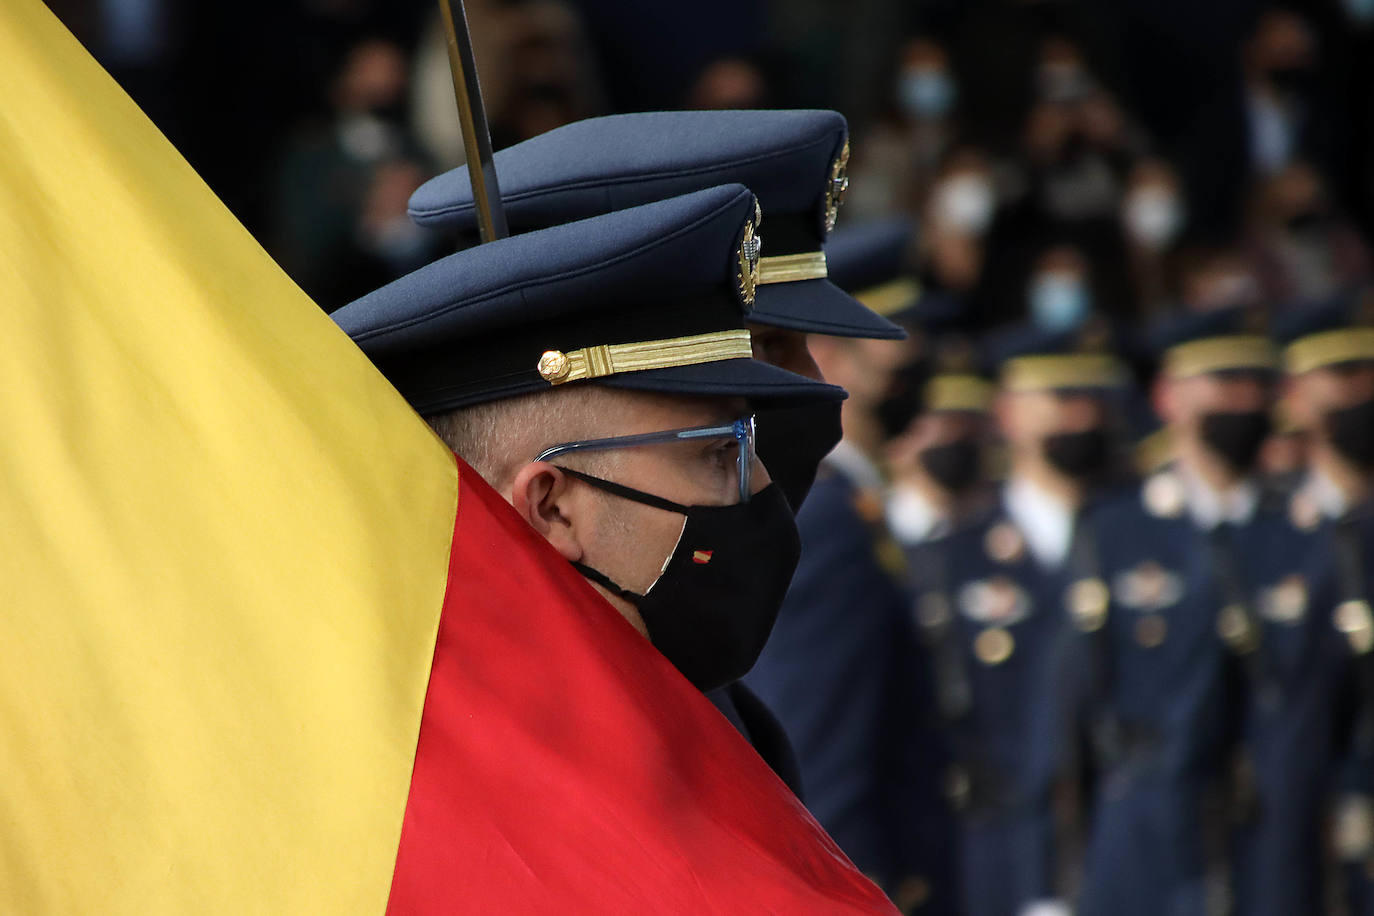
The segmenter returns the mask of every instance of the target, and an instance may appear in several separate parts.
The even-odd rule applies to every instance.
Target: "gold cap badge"
[[[738,266],[738,287],[741,299],[746,309],[751,310],[754,304],[759,277],[759,268],[762,239],[757,233],[757,219],[750,219],[745,222],[740,247],[737,254]],[[756,202],[755,217],[760,217],[761,213]]]
[[[826,187],[825,202],[825,233],[833,231],[837,221],[839,209],[843,202],[849,185],[847,170],[850,154],[850,142],[846,139],[841,151],[832,165],[830,176]]]

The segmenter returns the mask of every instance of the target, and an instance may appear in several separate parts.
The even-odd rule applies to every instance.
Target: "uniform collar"
[[[1300,488],[1300,492],[1315,505],[1323,517],[1330,520],[1343,518],[1352,507],[1344,491],[1330,476],[1318,468],[1314,468],[1309,471],[1306,479]]]
[[[1190,515],[1197,526],[1205,530],[1211,530],[1222,524],[1244,525],[1252,520],[1260,504],[1260,488],[1254,480],[1246,477],[1226,490],[1219,490],[1213,487],[1185,465],[1179,462],[1176,469],[1184,487],[1186,504]]]
[[[1006,513],[1023,534],[1031,554],[1043,567],[1058,568],[1066,561],[1072,541],[1075,511],[1073,507],[1026,479],[1013,477],[1009,479],[1003,490],[1003,503]]]
[[[900,485],[889,489],[886,502],[886,518],[892,534],[904,545],[911,546],[937,537],[948,528],[948,519],[927,497],[914,487]]]
[[[824,463],[844,477],[856,487],[862,489],[881,490],[884,486],[883,477],[878,467],[859,447],[849,440],[842,439],[825,458]]]

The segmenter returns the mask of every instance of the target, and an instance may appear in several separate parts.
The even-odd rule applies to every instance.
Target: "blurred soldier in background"
[[[1204,790],[1212,778],[1221,694],[1221,649],[1214,635],[1215,600],[1206,557],[1179,505],[1165,505],[1149,500],[1138,486],[1104,492],[1080,514],[1071,534],[1061,535],[1067,565],[1062,616],[1050,670],[1039,686],[1031,774],[1041,792],[1058,775],[1083,792],[1088,824],[1079,912],[1085,914],[1202,914],[1205,906],[1205,853],[1202,840]]]
[[[928,708],[919,693],[922,664],[907,626],[908,600],[903,553],[886,525],[884,448],[915,406],[908,392],[919,393],[917,336],[907,340],[869,340],[813,335],[808,344],[822,375],[845,387],[851,395],[842,407],[843,438],[826,457],[814,488],[798,517],[804,556],[767,649],[745,682],[774,709],[797,748],[809,807],[856,863],[884,887],[903,910],[920,913],[958,913],[945,843],[922,842],[941,821],[941,802],[933,787],[929,743],[909,740],[912,734],[929,736]],[[903,319],[912,313],[919,291],[904,273],[911,224],[900,220],[843,229],[825,246],[831,277],[875,311]]]
[[[1229,656],[1228,741],[1235,742],[1228,822],[1235,825],[1230,843],[1232,896],[1237,914],[1297,914],[1324,897],[1324,819],[1336,742],[1335,717],[1340,665],[1333,652],[1329,617],[1312,603],[1312,586],[1326,557],[1314,550],[1313,529],[1295,526],[1283,498],[1265,488],[1255,472],[1261,448],[1270,433],[1278,357],[1255,308],[1235,307],[1163,319],[1154,329],[1162,367],[1154,388],[1155,411],[1165,421],[1171,447],[1171,464],[1145,481],[1143,492],[1147,507],[1189,518],[1200,537],[1197,549],[1210,559],[1220,602],[1214,624]]]
[[[1354,698],[1341,771],[1338,777],[1334,843],[1349,912],[1363,914],[1374,912],[1374,740],[1374,625],[1369,602],[1374,590],[1374,527],[1371,523],[1371,485],[1374,481],[1374,318],[1368,293],[1361,297],[1346,297],[1290,315],[1280,330],[1288,379],[1285,403],[1295,423],[1310,434],[1310,467],[1307,477],[1291,498],[1289,512],[1296,528],[1324,533],[1323,552],[1329,567],[1329,599],[1318,606],[1323,617],[1329,612]]]
[[[959,813],[958,847],[965,912],[977,916],[1013,916],[1037,906],[1043,912],[1064,912],[1056,868],[1049,765],[1032,767],[1048,663],[1064,621],[1064,599],[1072,581],[1075,519],[1111,461],[1107,393],[1124,383],[1123,369],[1107,354],[1079,352],[1080,345],[1091,345],[1075,334],[1049,334],[1030,327],[1015,330],[990,343],[991,359],[1000,372],[995,416],[1008,448],[1008,475],[996,505],[945,539],[931,542],[921,562],[917,617],[936,672],[937,706],[952,761],[941,781]]]

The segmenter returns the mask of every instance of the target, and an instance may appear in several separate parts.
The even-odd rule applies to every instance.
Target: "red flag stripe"
[[[460,462],[460,490],[449,576],[388,909],[393,914],[456,912],[517,914],[528,913],[896,913],[878,889],[859,872],[729,724],[478,476]]]

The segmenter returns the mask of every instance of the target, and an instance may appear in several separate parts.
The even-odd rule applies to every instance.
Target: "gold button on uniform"
[[[1162,518],[1175,518],[1181,515],[1186,503],[1186,495],[1182,483],[1175,474],[1164,472],[1152,476],[1145,484],[1142,495],[1145,506],[1152,515]]]
[[[1304,492],[1299,492],[1291,499],[1289,507],[1289,517],[1292,524],[1301,531],[1308,532],[1315,530],[1320,523],[1322,515],[1320,507],[1312,496]]]
[[[945,775],[944,788],[946,798],[957,808],[962,808],[966,806],[971,796],[972,788],[972,782],[968,773],[964,768],[956,766],[950,768]]]
[[[1232,650],[1241,654],[1247,654],[1258,648],[1259,636],[1242,606],[1235,604],[1225,606],[1220,612],[1217,621],[1217,630],[1219,634]]]
[[[903,913],[911,913],[921,907],[930,899],[931,889],[929,882],[921,876],[912,875],[904,878],[898,886],[894,898],[894,902]]]
[[[1000,563],[1014,563],[1021,558],[1025,549],[1024,539],[1019,531],[1010,523],[1002,522],[991,526],[985,537],[985,549],[990,557]]]
[[[1340,604],[1335,611],[1335,624],[1338,630],[1346,636],[1353,652],[1359,655],[1367,654],[1374,649],[1374,615],[1368,602],[1361,600],[1349,600]]]
[[[1071,585],[1066,598],[1070,613],[1077,627],[1084,632],[1093,632],[1100,629],[1106,622],[1110,599],[1110,593],[1106,585],[1100,578],[1081,579]]]
[[[927,629],[940,629],[949,623],[952,617],[949,603],[945,595],[939,592],[927,592],[920,597],[917,607],[917,617],[921,626]]]
[[[1167,637],[1168,627],[1166,619],[1162,615],[1152,613],[1141,617],[1136,623],[1134,630],[1135,639],[1140,646],[1147,649],[1155,648],[1163,644]]]
[[[1012,656],[1015,646],[1015,640],[1009,631],[1000,627],[990,627],[979,633],[974,642],[974,652],[979,661],[988,666],[995,666],[1001,664]]]

